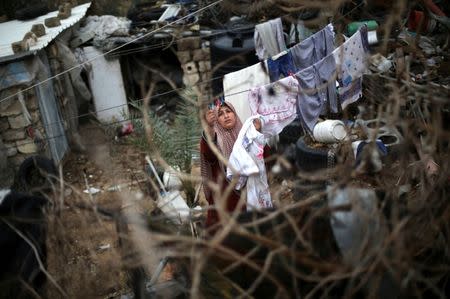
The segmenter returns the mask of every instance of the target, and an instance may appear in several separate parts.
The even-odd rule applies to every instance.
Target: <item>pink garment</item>
[[[262,129],[262,133],[267,137],[277,135],[282,131],[284,127],[291,123],[295,119],[297,114],[296,107],[297,98],[299,91],[299,85],[297,80],[293,76],[288,76],[278,81],[250,89],[249,98],[250,109],[253,115],[260,114],[265,124]]]

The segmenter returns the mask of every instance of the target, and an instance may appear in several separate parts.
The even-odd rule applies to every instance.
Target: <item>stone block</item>
[[[32,122],[35,123],[40,120],[40,114],[38,110],[37,110],[30,112],[30,113],[32,120]]]
[[[7,117],[2,117],[4,118],[0,118],[0,132],[3,132],[9,129],[10,128],[9,123]]]
[[[35,144],[32,139],[28,138],[21,140],[16,142],[17,149],[19,153],[28,154],[32,154],[37,152],[38,150],[37,146]]]
[[[197,73],[193,73],[195,74],[185,74],[183,77],[183,83],[187,86],[192,86],[199,82],[200,78],[200,75]]]
[[[205,63],[204,61],[200,61],[196,64],[198,64],[198,69],[200,73],[205,72],[206,68],[205,70]]]
[[[27,109],[34,110],[38,109],[39,106],[37,97],[33,94],[31,94],[27,97],[26,102]]]
[[[200,37],[189,37],[181,39],[180,38],[177,42],[177,45],[178,51],[194,50],[200,48],[201,46],[201,41]]]
[[[189,62],[191,59],[191,52],[189,51],[178,51],[177,54],[178,59],[180,63],[180,64],[184,64]]]
[[[19,102],[16,97],[9,107],[6,108],[1,110],[0,113],[0,117],[3,116],[13,116],[18,115],[22,113],[22,108],[20,102]]]
[[[17,154],[17,148],[15,144],[16,143],[4,143],[4,148],[6,152],[7,157],[11,157]]]
[[[13,156],[8,159],[10,163],[14,166],[17,170],[22,163],[28,156],[27,155],[18,153],[19,154],[17,154]]]
[[[201,76],[202,82],[206,82],[210,80],[211,77],[209,72],[204,72],[206,73],[201,73]]]
[[[16,129],[23,128],[27,126],[27,124],[23,115],[22,114],[17,116],[12,116],[8,117],[8,121],[12,129]]]
[[[196,61],[201,61],[206,59],[206,57],[205,52],[201,49],[195,49],[197,50],[193,50],[193,60]]]
[[[210,48],[203,48],[201,49],[203,53],[203,57],[205,61],[210,61],[211,59]]]
[[[51,17],[44,20],[44,22],[45,26],[49,28],[56,27],[61,25],[60,19],[57,17]]]
[[[33,24],[31,29],[31,33],[32,32],[38,37],[44,36],[46,33],[44,25],[39,23],[40,24]]]
[[[201,72],[207,72],[211,70],[211,65],[210,61],[199,61],[198,64],[200,73]]]
[[[205,64],[205,66],[206,70],[210,71],[212,67],[211,65],[211,61],[209,60],[208,60],[204,62]]]
[[[4,141],[14,141],[23,139],[26,137],[25,130],[23,129],[18,129],[14,130],[11,130],[3,131],[2,136]]]
[[[198,71],[197,66],[195,62],[190,62],[185,64],[184,64],[181,66],[183,70],[184,74],[188,75],[192,74],[196,74]]]

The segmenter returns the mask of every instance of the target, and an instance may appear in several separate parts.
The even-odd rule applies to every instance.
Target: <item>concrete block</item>
[[[201,46],[201,41],[200,37],[186,37],[188,38],[179,39],[177,42],[178,51],[194,50],[200,48]]]
[[[14,141],[23,139],[26,137],[25,130],[23,129],[18,129],[14,130],[11,130],[3,131],[2,136],[4,141]]]
[[[185,64],[184,64],[181,66],[183,70],[184,74],[188,75],[192,74],[196,74],[198,71],[197,66],[195,62],[190,62]]]
[[[189,51],[178,51],[177,54],[178,59],[180,63],[180,64],[184,64],[189,62],[190,60],[191,62],[191,52]]]
[[[9,116],[8,119],[9,124],[12,129],[16,129],[23,128],[27,126],[27,124],[23,115],[21,114],[22,115],[14,116]]]
[[[32,154],[37,152],[38,150],[37,146],[35,144],[32,139],[28,138],[21,140],[16,142],[17,149],[19,153],[28,154]]]

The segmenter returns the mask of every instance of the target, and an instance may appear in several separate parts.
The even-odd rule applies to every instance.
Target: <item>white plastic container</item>
[[[157,172],[152,162],[148,155],[145,158],[163,193],[158,197],[156,203],[159,209],[170,219],[177,224],[181,224],[189,219],[190,211],[189,207],[181,195],[178,191],[167,191],[163,183],[159,177]]]
[[[189,218],[190,213],[190,209],[181,195],[178,191],[170,191],[164,194],[158,198],[156,202],[159,209],[169,218],[176,223],[182,223],[186,222]]]
[[[324,143],[334,143],[342,141],[346,138],[347,134],[344,123],[339,120],[326,120],[316,124],[313,130],[313,136],[316,141]]]

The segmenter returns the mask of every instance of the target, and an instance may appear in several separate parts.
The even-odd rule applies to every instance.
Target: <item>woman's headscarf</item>
[[[214,124],[214,130],[216,134],[217,138],[217,145],[224,157],[228,160],[233,148],[235,142],[242,127],[242,123],[235,110],[234,106],[228,102],[224,102],[223,104],[215,109],[216,120]],[[236,120],[234,128],[229,129],[224,129],[218,122],[218,114],[220,107],[225,105],[228,107],[234,112]]]

